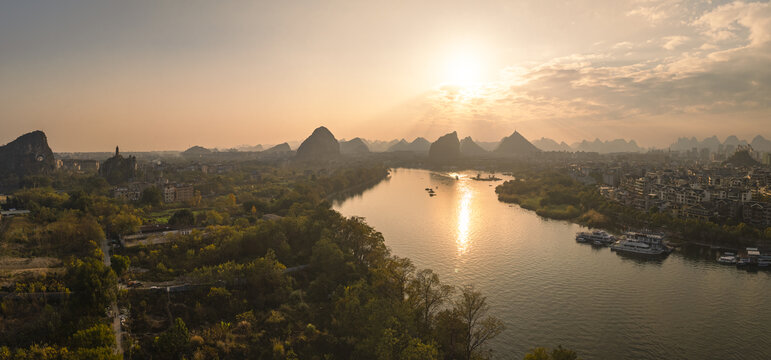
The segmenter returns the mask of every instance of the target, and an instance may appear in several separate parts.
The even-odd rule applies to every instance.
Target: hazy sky
[[[54,151],[110,151],[116,144],[127,150],[182,149],[195,145],[218,147],[301,140],[317,126],[325,125],[339,138],[364,137],[382,139],[423,136],[431,140],[451,130],[482,140],[496,140],[516,129],[531,139],[546,137],[568,142],[584,139],[635,138],[642,146],[663,146],[683,135],[724,137],[731,134],[750,140],[757,133],[771,138],[771,9],[769,2],[743,2],[654,0],[548,1],[269,1],[155,0],[142,1],[0,0],[0,145],[34,129],[44,130]]]

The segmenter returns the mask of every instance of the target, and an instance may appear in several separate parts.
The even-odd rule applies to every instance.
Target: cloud
[[[640,0],[634,2],[634,8],[627,12],[627,16],[640,16],[653,23],[658,23],[671,18],[675,17],[675,15],[681,13],[684,1],[674,0]]]
[[[570,55],[540,63],[522,64],[505,68],[499,80],[472,88],[441,87],[428,96],[431,109],[424,114],[424,119],[440,119],[445,124],[459,123],[471,119],[496,119],[513,125],[530,123],[553,127],[596,128],[607,126],[626,127],[632,124],[643,124],[650,119],[695,119],[702,118],[723,121],[750,113],[771,113],[771,43],[771,15],[769,4],[736,2],[705,11],[685,25],[687,31],[661,37],[652,44],[617,42],[603,53]],[[627,50],[634,47],[638,51],[648,51],[633,59],[627,56]],[[661,11],[672,6],[658,3],[655,7]],[[733,39],[729,42],[719,42],[726,39]]]
[[[723,41],[733,39],[738,39],[748,41],[749,45],[756,46],[769,42],[771,39],[771,4],[767,3],[749,3],[738,1],[732,3],[720,6],[700,17],[694,24],[704,28],[704,34],[716,41]],[[749,34],[745,39],[741,39],[741,35],[748,30]]]
[[[663,38],[666,41],[662,47],[667,50],[673,50],[683,44],[690,39],[688,36],[668,36]]]

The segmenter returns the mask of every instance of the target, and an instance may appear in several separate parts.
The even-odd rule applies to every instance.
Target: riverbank
[[[495,188],[499,201],[517,204],[526,209],[534,211],[540,216],[551,219],[566,220],[585,226],[604,229],[614,232],[621,232],[631,229],[647,229],[666,233],[676,243],[699,244],[706,246],[737,249],[748,246],[767,246],[771,241],[771,232],[757,229],[743,223],[736,225],[720,225],[710,222],[703,222],[690,219],[686,220],[676,218],[666,213],[656,212],[644,212],[609,201],[602,197],[593,186],[584,185],[572,179],[568,175],[556,172],[548,172],[535,175],[524,180],[507,181]]]
[[[364,181],[364,182],[352,185],[346,188],[332,193],[325,196],[325,200],[329,202],[341,202],[345,200],[350,197],[358,195],[371,188],[375,186],[390,176],[390,170],[385,170],[380,176],[374,179]]]
[[[407,257],[419,268],[430,268],[450,285],[473,284],[489,296],[490,314],[502,318],[508,330],[490,344],[498,358],[522,358],[529,350],[529,344],[561,345],[576,350],[585,359],[665,359],[674,347],[683,358],[728,358],[744,349],[741,344],[750,342],[768,345],[769,315],[745,310],[759,307],[771,295],[771,272],[761,271],[752,274],[716,263],[717,251],[689,246],[662,261],[619,255],[607,249],[576,243],[574,237],[581,227],[572,222],[548,220],[518,206],[501,203],[489,183],[443,177],[422,169],[397,169],[387,181],[333,208],[345,216],[361,216],[384,236],[385,243],[395,256]],[[424,189],[439,186],[438,196],[428,197]],[[748,357],[762,357],[762,351],[753,349],[743,353]],[[440,173],[458,172],[473,177],[477,173],[448,169]],[[647,339],[629,346],[629,339]],[[730,326],[731,333],[718,330]],[[656,303],[655,311],[639,311],[651,308]]]

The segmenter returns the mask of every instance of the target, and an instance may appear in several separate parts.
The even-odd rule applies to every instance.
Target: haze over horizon
[[[508,1],[403,3],[267,3],[188,1],[184,3],[147,1],[113,2],[64,0],[33,2],[3,2],[0,6],[0,145],[32,130],[44,130],[54,151],[111,151],[116,144],[127,150],[183,150],[194,145],[222,148],[303,140],[316,126],[327,126],[338,138],[397,139],[422,136],[431,141],[450,131],[482,141],[497,141],[517,130],[531,141],[544,137],[568,143],[584,140],[634,139],[642,147],[665,147],[680,137],[736,136],[749,141],[758,134],[768,138],[771,87],[771,7],[767,1],[532,1],[512,4]]]

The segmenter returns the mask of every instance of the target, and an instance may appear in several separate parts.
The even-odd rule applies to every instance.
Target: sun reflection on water
[[[458,251],[458,255],[464,255],[469,249],[470,245],[469,232],[470,234],[471,211],[471,201],[473,197],[473,192],[470,187],[465,181],[458,182],[458,191],[460,194],[460,200],[458,204],[458,212],[457,229],[456,242]]]

